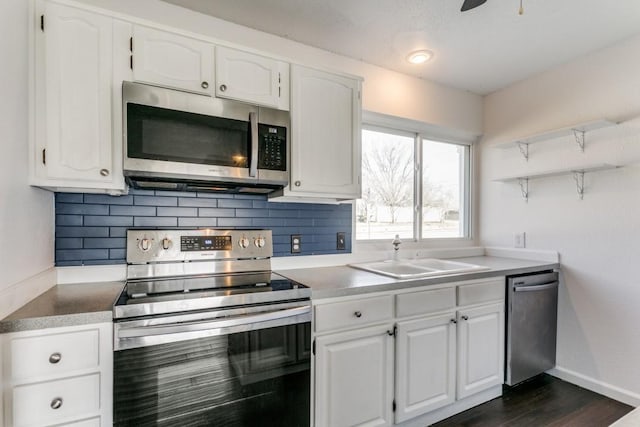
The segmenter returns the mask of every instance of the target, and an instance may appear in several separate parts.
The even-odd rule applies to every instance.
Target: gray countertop
[[[541,261],[485,256],[456,258],[457,261],[489,267],[489,270],[418,279],[408,279],[400,280],[345,266],[310,268],[283,270],[276,271],[277,273],[290,279],[311,287],[313,299],[338,297],[408,288],[442,284],[491,277],[498,275],[512,275],[559,268],[560,264],[556,262]]]
[[[113,305],[123,288],[124,282],[106,282],[102,283],[71,284],[56,285],[0,321],[0,333],[13,332],[46,328],[105,322],[111,322]]]

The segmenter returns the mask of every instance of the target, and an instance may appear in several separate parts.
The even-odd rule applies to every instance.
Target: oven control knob
[[[141,250],[145,252],[149,250],[151,247],[151,240],[147,238],[144,238],[140,240],[138,245]]]
[[[247,248],[249,245],[249,240],[247,237],[243,236],[239,241],[239,246],[242,248]]]
[[[264,247],[266,242],[264,237],[260,236],[254,240],[255,247],[261,248]]]
[[[164,250],[168,250],[171,246],[172,242],[169,238],[165,237],[162,241],[162,247]]]

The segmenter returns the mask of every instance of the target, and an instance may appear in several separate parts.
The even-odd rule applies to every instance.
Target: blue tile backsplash
[[[126,249],[126,229],[131,228],[263,228],[273,230],[274,256],[290,256],[290,235],[298,234],[302,235],[302,251],[299,255],[331,254],[351,252],[352,205],[348,204],[337,205],[269,202],[265,195],[241,195],[143,190],[131,190],[129,195],[121,196],[69,193],[56,193],[55,200],[56,222],[55,249],[55,262],[57,266],[100,265],[125,263]],[[347,239],[345,251],[336,250],[337,232],[345,232]]]

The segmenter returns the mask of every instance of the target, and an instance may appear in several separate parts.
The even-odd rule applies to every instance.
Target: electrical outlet
[[[337,235],[336,249],[339,250],[346,250],[346,237],[345,232],[338,232]]]
[[[514,233],[513,247],[517,248],[525,248],[526,246],[526,234],[525,232],[521,232],[519,233]]]
[[[301,235],[291,235],[291,253],[301,253]]]

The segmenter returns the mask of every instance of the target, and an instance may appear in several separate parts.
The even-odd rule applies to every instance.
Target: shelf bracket
[[[583,171],[576,171],[573,173],[573,177],[575,181],[576,185],[576,189],[579,196],[580,200],[583,200],[584,190],[584,176],[585,172]]]
[[[519,142],[517,144],[521,153],[526,161],[528,161],[529,155],[529,143]]]
[[[518,183],[520,187],[522,196],[525,200],[527,202],[528,202],[529,190],[529,178],[518,178]]]
[[[585,135],[586,131],[576,129],[572,129],[576,142],[580,148],[582,152],[584,152],[585,140]]]

